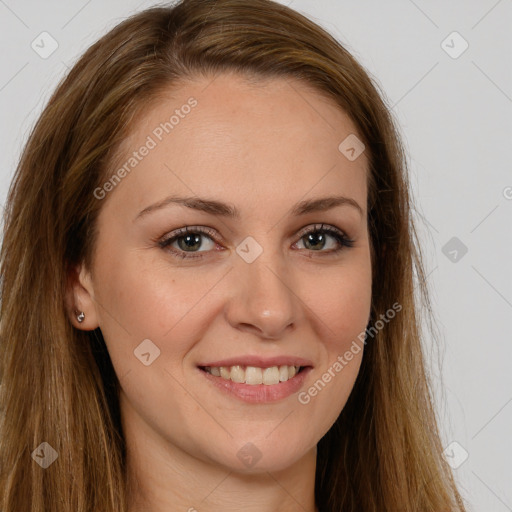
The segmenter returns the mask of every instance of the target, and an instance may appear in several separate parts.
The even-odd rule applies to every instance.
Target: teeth
[[[301,366],[289,366],[285,365],[262,368],[250,366],[245,367],[238,365],[228,367],[205,367],[205,371],[215,376],[238,383],[245,383],[251,385],[256,385],[260,384],[269,385],[274,385],[280,382],[284,382],[294,377],[298,372]]]
[[[269,385],[278,384],[280,381],[280,377],[279,368],[276,366],[264,369],[263,374],[263,384]]]
[[[253,385],[262,384],[263,380],[262,369],[257,367],[247,367],[245,373],[245,383]]]
[[[245,373],[244,369],[240,366],[232,366],[231,368],[230,377],[232,381],[239,383],[243,383],[245,379]],[[213,367],[212,370],[214,369]]]

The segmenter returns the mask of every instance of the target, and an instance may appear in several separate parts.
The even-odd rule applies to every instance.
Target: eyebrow
[[[154,211],[159,210],[173,204],[181,205],[194,210],[205,212],[210,214],[227,218],[239,219],[241,216],[240,211],[236,206],[211,199],[201,198],[196,196],[186,197],[170,196],[160,201],[147,207],[140,212],[134,220],[141,218]],[[320,198],[312,199],[301,201],[293,206],[290,213],[294,216],[299,216],[314,212],[324,211],[341,206],[350,206],[357,210],[362,217],[364,214],[363,209],[354,199],[343,196],[331,196]]]

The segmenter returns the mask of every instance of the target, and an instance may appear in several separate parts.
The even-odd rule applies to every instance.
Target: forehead
[[[340,192],[357,197],[364,204],[366,193],[367,158],[364,152],[353,161],[342,152],[346,141],[358,136],[356,126],[346,113],[332,101],[311,87],[293,79],[275,78],[254,82],[235,74],[222,74],[208,78],[199,78],[164,91],[134,123],[130,134],[121,146],[111,173],[124,166],[127,171],[111,197],[120,196],[141,208],[166,193],[182,192],[191,195],[230,198],[235,204],[237,196],[243,196],[246,204],[255,206],[263,201],[283,202],[283,191],[290,202],[318,192]]]

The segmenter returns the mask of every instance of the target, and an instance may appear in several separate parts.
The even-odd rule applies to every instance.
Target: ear
[[[93,330],[99,327],[97,311],[96,310],[96,304],[94,300],[94,292],[90,273],[81,263],[80,265],[69,267],[67,271],[67,277],[65,301],[66,301],[66,309],[71,322],[75,328],[87,331]],[[83,322],[78,322],[77,315],[82,311],[85,316]]]

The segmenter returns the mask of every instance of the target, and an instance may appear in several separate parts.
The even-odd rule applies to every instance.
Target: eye
[[[166,248],[175,255],[182,258],[199,258],[203,255],[194,255],[189,253],[200,252],[208,252],[208,248],[204,251],[196,250],[204,246],[202,238],[207,238],[214,246],[215,244],[213,237],[215,236],[215,232],[209,228],[199,227],[201,226],[194,227],[186,226],[175,231],[158,242],[161,248]],[[177,244],[177,249],[173,244]]]
[[[174,255],[183,259],[202,258],[204,252],[209,252],[215,248],[215,240],[216,234],[213,229],[199,226],[186,226],[171,233],[158,241],[160,247],[169,251]],[[300,239],[295,245],[301,242],[306,245],[304,248],[311,253],[318,252],[328,255],[336,253],[347,247],[352,247],[354,242],[350,239],[340,230],[332,226],[325,226],[322,224],[303,229],[299,234]],[[204,238],[209,241],[204,249]],[[323,250],[326,246],[329,250]]]
[[[345,235],[341,230],[332,226],[325,226],[321,224],[306,228],[300,233],[300,239],[298,243],[302,242],[306,246],[306,250],[330,254],[337,253],[347,247],[353,247],[354,240],[352,240]],[[332,247],[328,250],[323,250],[328,244]],[[331,238],[331,243],[329,244],[329,238]]]

